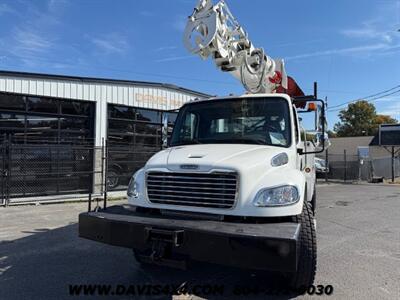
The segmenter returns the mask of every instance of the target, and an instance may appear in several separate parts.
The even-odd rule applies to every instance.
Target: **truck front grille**
[[[217,173],[189,173],[167,172],[157,172],[153,171],[147,173],[146,179],[147,193],[148,198],[152,203],[189,206],[216,208],[232,208],[236,202],[237,186],[238,182],[236,173],[231,172]]]

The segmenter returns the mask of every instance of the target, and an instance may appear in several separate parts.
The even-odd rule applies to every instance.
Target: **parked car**
[[[326,173],[330,172],[329,171],[329,167],[324,159],[323,159],[316,157],[315,156],[314,164],[317,174]]]

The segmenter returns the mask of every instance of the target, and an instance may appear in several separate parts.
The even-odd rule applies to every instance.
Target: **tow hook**
[[[146,240],[152,243],[152,251],[149,258],[153,261],[159,261],[165,257],[167,247],[179,247],[183,244],[184,238],[184,230],[177,230],[159,229],[148,227],[145,231]]]
[[[150,255],[150,259],[153,261],[158,261],[164,257],[166,245],[166,242],[159,240],[154,240],[152,246],[152,252]]]

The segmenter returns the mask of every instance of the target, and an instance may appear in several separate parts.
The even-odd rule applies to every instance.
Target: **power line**
[[[366,100],[365,101],[369,102],[373,102],[389,96],[394,95],[398,93],[400,93],[400,89],[393,92],[382,95]],[[337,107],[336,105],[334,109],[331,108],[326,111],[331,112],[339,111],[343,108],[335,108]],[[350,103],[356,101],[362,100],[363,99],[360,99],[356,100],[353,101],[347,103]]]
[[[338,105],[333,106],[329,108],[329,110],[333,110],[334,109],[345,105],[354,102],[361,100],[367,100],[368,102],[368,98],[370,98],[374,97],[379,96],[386,93],[394,90],[398,88],[400,88],[400,85],[398,85],[394,87],[384,91],[367,96],[360,98],[345,102]]]
[[[167,74],[154,73],[144,72],[140,72],[134,71],[130,69],[120,68],[115,68],[107,66],[97,64],[96,66],[85,63],[81,63],[76,65],[72,63],[71,59],[64,61],[59,61],[32,55],[27,56],[15,54],[9,54],[4,53],[5,57],[13,57],[22,60],[28,60],[32,59],[37,61],[41,61],[49,64],[53,64],[66,65],[65,67],[71,69],[78,69],[90,71],[110,71],[129,74],[134,74],[142,76],[146,76],[162,78],[178,79],[179,80],[199,82],[207,83],[211,83],[219,85],[238,85],[234,82],[222,81],[191,77],[183,76],[178,76]],[[6,64],[9,66],[14,66],[11,64]]]
[[[0,54],[5,56],[9,58],[13,57],[20,60],[32,60],[41,61],[50,64],[55,64],[66,65],[66,68],[73,69],[79,69],[89,71],[111,71],[120,73],[124,73],[132,75],[147,76],[151,77],[175,79],[179,80],[188,81],[208,83],[212,83],[218,85],[228,85],[241,87],[235,82],[233,81],[226,81],[212,80],[203,78],[199,78],[183,76],[178,76],[167,74],[154,73],[144,72],[140,72],[134,71],[130,69],[121,68],[117,68],[96,64],[98,65],[93,65],[85,63],[74,64],[72,59],[66,59],[65,61],[55,60],[34,55],[22,55],[14,53],[0,52]],[[334,109],[345,105],[362,99],[366,99],[380,95],[391,91],[397,88],[400,88],[400,84],[390,89],[371,95],[362,98],[349,101],[345,102],[341,104],[330,107],[327,111],[337,111],[341,109]],[[320,90],[324,92],[345,93],[358,93],[356,92],[334,90]],[[10,67],[14,66],[11,64],[6,64]],[[13,65],[18,68],[21,66]]]

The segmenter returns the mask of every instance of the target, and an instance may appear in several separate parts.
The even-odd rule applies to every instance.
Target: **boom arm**
[[[193,13],[189,18],[184,35],[184,42],[185,46],[191,53],[199,55],[203,59],[207,59],[210,55],[217,66],[221,71],[229,73],[241,81],[246,90],[251,93],[273,93],[280,89],[288,90],[288,79],[284,69],[284,64],[283,60],[275,60],[266,55],[263,49],[254,47],[248,36],[247,32],[239,24],[230,11],[226,3],[222,0],[213,6],[212,0],[199,0],[198,4],[195,8]]]

